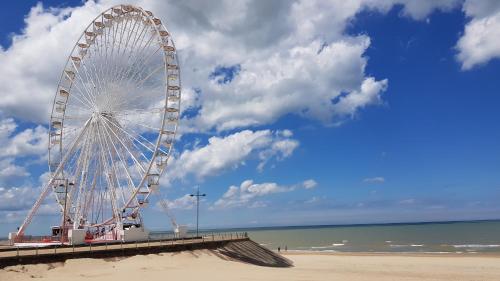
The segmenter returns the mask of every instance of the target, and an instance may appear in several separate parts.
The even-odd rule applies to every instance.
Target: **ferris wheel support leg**
[[[61,162],[52,176],[49,181],[43,189],[42,192],[29,212],[19,229],[17,233],[17,237],[21,237],[23,235],[26,228],[31,222],[34,215],[37,211],[43,201],[48,194],[55,177],[58,176],[64,166],[64,164],[68,159],[68,157],[72,154],[82,135],[84,134],[88,127],[90,119],[85,123],[84,127],[78,136],[76,137],[74,142],[71,147],[68,151],[64,156]]]

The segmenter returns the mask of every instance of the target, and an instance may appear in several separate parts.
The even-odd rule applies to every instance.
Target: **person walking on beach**
[[[278,246],[278,252],[280,252],[280,246]]]

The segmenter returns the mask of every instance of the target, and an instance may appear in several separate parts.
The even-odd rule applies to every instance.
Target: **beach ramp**
[[[239,261],[260,266],[277,267],[289,267],[293,266],[293,262],[279,254],[266,248],[251,240],[246,240],[244,241],[230,242],[223,246],[218,248],[214,251],[219,257],[226,260]]]

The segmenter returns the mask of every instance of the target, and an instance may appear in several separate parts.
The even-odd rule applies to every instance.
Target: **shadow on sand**
[[[212,252],[219,257],[226,260],[237,261],[256,265],[260,266],[277,267],[289,267],[293,266],[293,262],[277,253],[274,252],[250,240],[246,241],[236,242],[230,242],[226,244],[226,245],[215,250]]]

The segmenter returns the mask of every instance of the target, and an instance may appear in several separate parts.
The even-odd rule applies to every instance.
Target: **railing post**
[[[16,256],[19,257],[19,248],[20,247],[16,246]]]
[[[150,246],[150,239],[148,237],[148,249]]]
[[[92,252],[92,243],[89,243],[90,252]]]
[[[72,251],[74,254],[75,250],[75,246],[76,245],[72,244]]]
[[[108,248],[107,242],[105,242],[105,250],[109,249]]]
[[[57,252],[57,245],[54,245],[54,254],[58,253]]]

